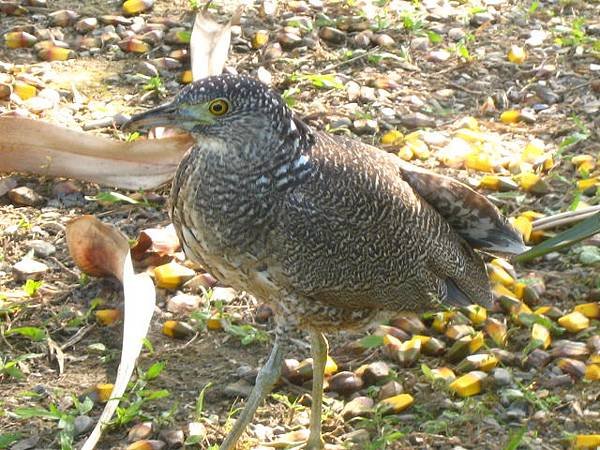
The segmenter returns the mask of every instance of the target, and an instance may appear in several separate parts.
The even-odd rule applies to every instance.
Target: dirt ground
[[[597,206],[600,191],[578,193],[573,187],[577,175],[570,158],[576,155],[592,155],[600,166],[600,44],[599,2],[557,1],[373,2],[376,13],[373,17],[361,1],[281,2],[275,15],[264,15],[260,3],[248,2],[240,28],[234,30],[228,67],[259,78],[258,67],[269,72],[273,88],[293,98],[293,108],[313,127],[346,134],[376,146],[388,130],[397,129],[407,134],[422,128],[452,135],[468,116],[503,141],[508,153],[537,137],[554,156],[555,167],[543,173],[549,189],[540,194],[515,190],[500,195],[482,190],[511,218],[529,209],[547,215],[567,210],[575,201]],[[40,206],[19,206],[3,194],[0,205],[0,364],[28,354],[18,365],[23,377],[15,378],[0,371],[0,448],[29,449],[75,448],[86,433],[73,437],[74,444],[61,443],[61,425],[56,418],[15,416],[18,407],[56,409],[73,415],[75,400],[90,395],[96,403],[82,416],[97,418],[103,405],[94,396],[94,386],[115,380],[121,341],[121,322],[109,327],[97,325],[92,311],[95,299],[102,298],[104,308],[121,308],[123,291],[117,281],[84,277],[74,265],[65,245],[65,224],[81,214],[93,214],[135,239],[143,229],[167,226],[168,187],[149,194],[151,206],[98,202],[89,198],[112,189],[77,181],[66,196],[58,192],[65,181],[16,173],[18,186],[28,186],[44,198]],[[393,373],[385,380],[396,379],[416,401],[403,413],[343,420],[341,410],[355,395],[327,394],[323,436],[329,448],[388,449],[570,449],[575,435],[600,433],[600,384],[564,375],[556,361],[541,369],[505,363],[513,378],[509,385],[490,387],[479,395],[462,399],[425,376],[420,364],[433,368],[449,364],[443,358],[421,355],[413,367],[403,368],[381,348],[351,351],[368,332],[331,336],[330,351],[340,370],[355,370],[364,363],[386,361]],[[98,448],[127,449],[129,432],[136,423],[153,422],[154,430],[148,439],[167,441],[167,432],[186,430],[190,422],[202,422],[207,432],[201,441],[185,447],[205,449],[220,443],[243,400],[227,393],[231,385],[247,378],[265,361],[271,346],[263,341],[242,346],[238,337],[221,331],[200,331],[187,340],[170,339],[161,333],[165,319],[189,320],[187,315],[168,312],[165,305],[175,292],[159,289],[157,306],[148,338],[152,348],[144,348],[139,363],[142,373],[158,361],[166,364],[159,376],[146,382],[146,391],[168,391],[168,397],[144,403],[131,422],[109,427]],[[77,129],[102,117],[136,112],[169,99],[181,86],[180,77],[188,63],[173,71],[161,71],[161,90],[144,89],[150,77],[140,78],[141,63],[187,46],[157,43],[149,53],[140,55],[104,48],[97,52],[80,49],[73,60],[40,63],[34,50],[0,48],[0,62],[18,66],[14,72],[29,73],[62,95],[60,105],[37,115],[40,119]],[[573,248],[515,267],[519,278],[541,278],[545,287],[535,305],[556,305],[564,314],[583,302],[599,301],[599,262],[585,264]],[[265,448],[284,434],[307,427],[310,386],[283,381],[276,392],[258,412],[251,431],[238,448]],[[120,11],[120,2],[48,0],[47,7],[34,7],[25,16],[0,15],[0,35],[21,26],[47,27],[47,14],[64,8],[77,11],[81,17],[98,17]],[[368,21],[393,41],[382,46],[371,43],[362,54],[354,39],[360,30],[344,30],[344,41],[335,43],[319,37],[318,28],[344,15]],[[43,240],[57,249],[42,260],[49,267],[37,292],[29,297],[11,268],[29,253],[31,240]],[[225,312],[237,322],[270,333],[273,324],[254,313],[260,302],[241,293],[224,305]],[[252,36],[259,30],[268,30],[271,42],[286,42],[284,24],[302,29],[303,44],[285,47],[277,59],[269,61],[264,48],[252,49]],[[153,9],[140,15],[148,24],[165,16],[189,30],[191,25],[190,1],[156,1]],[[429,155],[412,161],[475,185],[482,173],[444,164],[434,142]],[[521,360],[529,340],[529,329],[509,320],[509,352]],[[533,119],[512,124],[499,121],[500,112],[510,108],[533,110]],[[50,339],[38,342],[6,331],[19,327],[43,328]],[[582,332],[563,334],[562,338],[585,343],[598,333],[598,318]],[[511,45],[525,46],[529,58],[520,66],[505,59]],[[74,340],[64,351],[64,370],[61,374],[49,340],[59,345]],[[289,357],[301,361],[310,355],[300,335],[297,348],[290,349]],[[122,139],[127,137],[114,125],[88,131]],[[524,44],[534,29],[549,35],[543,45]],[[86,98],[85,108],[69,110],[74,88]],[[0,100],[0,114],[28,108],[7,100]],[[228,17],[236,5],[215,1],[220,18]],[[376,398],[380,387],[367,386],[358,393]],[[351,100],[348,82],[356,82],[363,89]],[[208,384],[203,409],[198,409],[198,396]],[[77,33],[67,28],[64,41],[71,42]],[[9,314],[2,309],[10,303],[19,307]],[[493,316],[502,319],[511,316],[498,309]],[[292,448],[294,443],[279,443],[277,448]],[[311,75],[335,75],[335,81]],[[599,247],[597,237],[585,245]],[[496,109],[486,110],[490,98]],[[398,153],[399,145],[385,149]]]

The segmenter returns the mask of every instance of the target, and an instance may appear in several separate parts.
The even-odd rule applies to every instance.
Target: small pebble
[[[13,274],[16,280],[21,281],[25,281],[28,279],[36,280],[40,280],[43,276],[49,269],[47,265],[41,262],[31,259],[26,258],[14,264],[13,269]]]
[[[29,248],[34,249],[34,256],[45,258],[52,255],[56,252],[56,247],[50,243],[42,240],[33,240],[28,242]]]
[[[366,417],[373,413],[374,400],[369,397],[359,396],[348,402],[344,407],[341,414],[345,421],[351,419],[355,417]]]
[[[185,436],[183,430],[175,429],[169,429],[160,431],[159,437],[167,444],[168,448],[178,448],[183,447],[185,440]]]
[[[38,194],[32,189],[26,186],[22,186],[12,189],[8,192],[8,196],[10,200],[14,205],[19,206],[36,206],[40,205],[44,201],[43,197]]]
[[[85,433],[93,428],[95,424],[95,420],[86,415],[80,415],[74,418],[74,427],[75,435],[79,435]]]
[[[226,397],[231,398],[235,398],[239,397],[243,398],[247,398],[250,394],[252,390],[252,385],[245,380],[241,379],[233,383],[228,384],[224,389],[223,393]]]
[[[495,368],[492,372],[492,374],[494,381],[497,386],[509,386],[512,382],[512,375],[507,369],[503,368]]]

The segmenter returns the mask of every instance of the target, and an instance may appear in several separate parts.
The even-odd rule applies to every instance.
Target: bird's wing
[[[527,250],[520,233],[513,228],[499,210],[485,197],[464,184],[452,178],[434,173],[406,162],[400,159],[392,157],[403,179],[422,197],[440,213],[458,234],[474,248],[504,254],[517,254]]]
[[[433,296],[445,301],[448,293],[459,292],[463,294],[456,302],[488,303],[490,299],[489,285],[482,261],[437,209],[435,205],[430,205],[399,171],[395,158],[362,143],[318,133],[316,143],[305,159],[314,169],[312,178],[286,194],[277,230],[273,235],[273,250],[286,249],[277,255],[293,291],[337,305],[358,305],[378,307],[385,303],[395,308],[417,309],[428,306]]]

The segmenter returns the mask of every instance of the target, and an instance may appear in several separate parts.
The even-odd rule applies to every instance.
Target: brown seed
[[[346,35],[344,32],[332,27],[324,27],[319,30],[319,37],[324,40],[336,44],[343,44],[346,40]]]
[[[367,385],[372,385],[377,384],[382,381],[389,377],[390,373],[390,369],[387,363],[381,361],[377,361],[367,365],[363,365],[356,370],[356,374],[362,378]]]
[[[404,341],[410,339],[410,334],[399,328],[392,326],[383,325],[379,325],[373,334],[379,336],[390,335],[400,340],[400,341]]]
[[[255,317],[256,321],[260,323],[264,323],[268,321],[274,314],[273,310],[271,306],[267,304],[260,304],[256,309],[255,313]]]
[[[178,69],[182,67],[182,63],[175,59],[168,57],[160,57],[162,58],[157,58],[150,60],[150,63],[160,70],[173,70]]]
[[[281,45],[279,43],[275,43],[267,46],[264,51],[262,57],[263,55],[263,60],[266,62],[276,61],[281,57],[283,53]]]
[[[593,334],[587,341],[587,345],[591,353],[600,353],[600,334]]]
[[[75,25],[75,29],[79,32],[82,33],[86,33],[91,31],[97,28],[98,24],[98,19],[94,17],[86,17],[88,18],[83,18],[78,21]]]
[[[427,334],[427,330],[424,324],[418,317],[410,315],[406,315],[404,316],[400,316],[392,320],[390,324],[410,334]]]
[[[366,417],[370,416],[373,412],[374,401],[370,397],[360,396],[353,399],[345,405],[340,415],[346,420],[351,419],[355,417]]]
[[[519,357],[515,354],[507,350],[498,348],[490,348],[490,353],[494,355],[502,364],[509,366],[517,366],[519,363]]]
[[[360,48],[368,48],[371,43],[371,39],[373,35],[373,34],[370,30],[366,30],[356,34],[353,38],[353,42],[355,47]]]
[[[358,376],[352,372],[346,371],[342,371],[332,376],[329,380],[329,390],[339,393],[343,395],[348,395],[355,392],[359,390],[363,387],[364,383],[362,379]]]
[[[582,379],[586,372],[586,365],[581,361],[575,359],[569,358],[561,358],[557,363],[561,370],[576,379]]]
[[[17,3],[12,1],[2,1],[0,4],[0,12],[7,15],[16,16],[21,16],[27,14],[29,11],[25,8]]]
[[[395,42],[393,38],[390,36],[386,34],[379,34],[373,36],[373,41],[378,45],[385,48],[390,48],[395,46]]]
[[[3,100],[9,98],[12,93],[12,86],[10,83],[6,83],[2,81],[0,81],[0,100]]]
[[[282,366],[282,376],[292,382],[297,384],[301,384],[305,380],[300,380],[299,368],[300,364],[299,360],[293,359],[285,359]]]
[[[186,29],[182,27],[176,27],[169,30],[165,37],[165,42],[169,44],[189,44],[191,35],[191,32]]]
[[[153,45],[155,45],[161,42],[164,36],[164,32],[160,30],[152,30],[142,35],[141,38],[143,41]]]
[[[281,31],[277,35],[277,40],[281,45],[283,47],[289,49],[297,47],[302,45],[303,41],[302,37],[297,34],[289,32]]]
[[[402,384],[395,380],[390,380],[382,386],[379,392],[378,396],[378,400],[382,400],[386,398],[390,398],[403,393],[403,388]]]
[[[132,19],[123,17],[124,16],[110,15],[103,15],[98,18],[101,23],[108,25],[122,25],[127,26],[133,24]]]
[[[149,438],[153,432],[153,426],[152,422],[144,422],[136,424],[132,427],[128,433],[128,442],[132,442]]]
[[[177,49],[172,51],[171,51],[168,56],[173,59],[177,60],[178,61],[185,62],[189,60],[190,58],[189,51],[186,49]]]
[[[147,53],[151,49],[150,45],[136,38],[128,38],[119,42],[119,46],[122,50],[126,52],[137,53]]]
[[[464,324],[455,324],[457,325],[452,325],[447,328],[445,334],[447,337],[453,340],[457,340],[465,336],[469,336],[474,334],[476,332],[472,326]]]
[[[565,357],[569,358],[573,358],[584,359],[590,354],[590,350],[585,343],[567,340],[559,340],[555,341],[550,352],[551,356],[555,358]]]
[[[530,368],[534,368],[540,370],[549,363],[553,358],[549,353],[543,350],[539,349],[535,349],[528,355],[524,362],[525,367]]]
[[[54,11],[48,15],[50,22],[52,26],[65,27],[75,22],[79,16],[75,11],[63,9],[63,10]]]

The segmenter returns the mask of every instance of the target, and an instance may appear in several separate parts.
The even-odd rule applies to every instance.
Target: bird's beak
[[[141,113],[134,115],[126,122],[122,125],[122,130],[127,131],[131,131],[143,128],[150,128],[164,126],[179,128],[188,131],[192,130],[196,125],[213,123],[213,119],[208,111],[208,105],[204,104],[193,105],[169,103]]]

